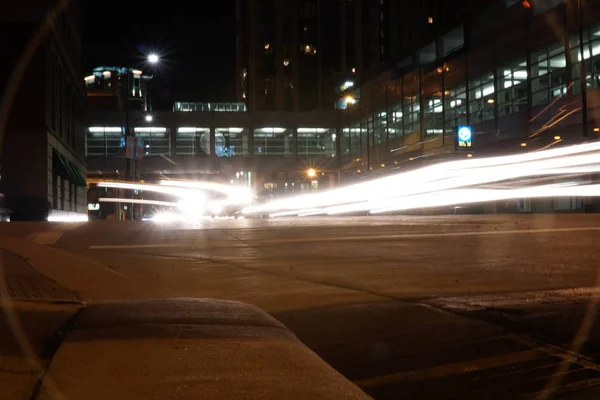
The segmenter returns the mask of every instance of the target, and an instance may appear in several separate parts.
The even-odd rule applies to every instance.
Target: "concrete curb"
[[[113,271],[94,261],[57,248],[33,243],[27,240],[16,238],[0,237],[0,248],[15,254],[19,256],[38,272],[46,276],[77,295],[82,301],[99,300],[128,299],[137,297],[130,279]],[[140,283],[136,282],[136,287],[140,288]],[[109,296],[106,288],[111,288]]]

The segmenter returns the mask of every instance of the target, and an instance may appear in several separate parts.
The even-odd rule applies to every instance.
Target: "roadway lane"
[[[118,267],[120,273],[142,279],[159,275],[165,280],[163,290],[172,289],[172,294],[188,295],[186,288],[192,281],[180,282],[192,263],[196,272],[198,268],[219,265],[239,270],[256,271],[288,279],[300,279],[330,286],[350,289],[394,299],[421,299],[434,297],[541,290],[591,286],[596,285],[600,237],[600,217],[587,215],[538,215],[534,216],[490,216],[360,218],[221,221],[206,221],[197,226],[127,222],[117,225],[110,223],[90,223],[64,233],[57,246]],[[177,261],[185,266],[174,269],[164,268],[164,264],[176,265]]]
[[[376,398],[513,398],[518,394],[537,392],[560,394],[600,383],[599,355],[591,351],[600,339],[600,330],[586,330],[585,345],[574,348],[577,356],[566,350],[572,338],[589,319],[589,301],[600,297],[600,291],[585,288],[598,286],[600,237],[600,216],[591,215],[478,216],[357,218],[353,217],[268,220],[209,220],[196,224],[162,224],[131,222],[94,222],[61,231],[54,246],[97,264],[101,264],[128,280],[132,297],[208,297],[237,300],[255,304],[279,319],[328,362]],[[549,327],[564,324],[559,335],[548,335]],[[48,238],[43,229],[30,237]],[[578,351],[586,352],[592,359],[580,358]]]

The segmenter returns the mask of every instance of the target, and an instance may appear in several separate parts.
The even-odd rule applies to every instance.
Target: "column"
[[[216,146],[215,127],[210,126],[210,134],[209,139],[210,143],[209,152],[209,157],[214,159],[216,156]]]
[[[251,124],[248,128],[247,144],[248,150],[247,148],[247,153],[249,157],[253,157],[254,155],[254,126],[255,125]]]
[[[284,7],[284,2],[280,0],[273,3],[275,18],[276,18],[275,25],[275,41],[274,45],[275,73],[275,96],[276,102],[275,109],[282,112],[285,108],[285,78],[283,60],[284,62],[284,43],[283,39],[284,35],[283,29],[285,12]],[[295,64],[292,68],[296,68]]]
[[[298,136],[297,127],[293,127],[293,131],[292,150],[293,162],[296,168],[298,168]]]
[[[336,164],[340,169],[342,165],[341,158],[342,151],[341,148],[342,137],[343,133],[343,128],[338,127],[335,128],[336,141],[335,139],[335,152]]]
[[[177,146],[177,131],[178,127],[175,123],[171,123],[173,124],[170,124],[169,137],[169,153],[171,157],[177,155],[177,150],[176,152]]]
[[[284,133],[284,156],[287,157],[292,155],[291,146],[288,130],[287,132],[287,128],[286,131]]]

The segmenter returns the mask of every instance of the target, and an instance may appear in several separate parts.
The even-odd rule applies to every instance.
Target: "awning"
[[[77,186],[86,186],[86,180],[83,174],[76,165],[56,150],[53,150],[53,167],[55,174],[62,177],[66,179],[71,183]]]

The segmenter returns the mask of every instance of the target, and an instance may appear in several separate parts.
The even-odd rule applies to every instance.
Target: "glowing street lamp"
[[[356,101],[352,96],[348,96],[344,98],[346,99],[345,100],[346,104],[347,104],[351,105],[356,103]]]
[[[146,122],[151,122],[153,121],[153,117],[150,115],[146,115],[145,118]]]
[[[311,168],[307,170],[307,176],[310,178],[314,178],[316,175],[316,170],[312,168]]]
[[[155,64],[159,62],[159,56],[157,54],[153,53],[152,53],[148,55],[148,62],[152,64]]]

